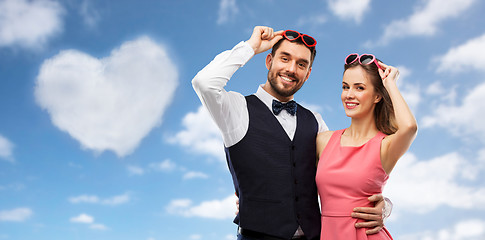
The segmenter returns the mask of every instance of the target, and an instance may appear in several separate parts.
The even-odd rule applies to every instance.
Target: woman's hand
[[[380,75],[382,79],[382,80],[385,87],[387,83],[391,82],[396,83],[399,77],[399,70],[396,68],[392,66],[389,66],[381,62],[378,62],[378,63],[381,68],[378,69]]]

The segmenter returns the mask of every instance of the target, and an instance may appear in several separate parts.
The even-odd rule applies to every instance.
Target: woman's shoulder
[[[326,131],[318,133],[317,140],[318,142],[318,139],[322,140],[326,140],[328,141],[335,131],[331,131],[329,130],[327,131]]]
[[[317,149],[317,157],[320,158],[320,156],[323,151],[326,147],[333,135],[337,132],[341,132],[343,130],[337,130],[335,131],[326,131],[322,132],[317,135],[316,145]]]
[[[317,146],[317,149],[319,153],[323,150],[329,141],[331,137],[335,131],[323,131],[325,132],[320,132],[317,136],[316,142]]]

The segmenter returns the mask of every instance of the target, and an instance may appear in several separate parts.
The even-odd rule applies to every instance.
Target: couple
[[[289,30],[275,32],[270,27],[256,26],[249,40],[236,45],[233,49],[220,54],[194,77],[192,84],[198,96],[222,132],[228,165],[239,201],[239,212],[235,220],[238,225],[238,240],[269,239],[300,239],[304,240],[333,239],[392,239],[383,225],[384,208],[386,202],[380,194],[389,174],[399,158],[406,152],[415,137],[417,129],[416,121],[396,87],[398,69],[379,62],[371,55],[351,54],[346,58],[341,97],[346,114],[352,119],[351,126],[344,130],[329,131],[321,116],[310,111],[293,101],[293,96],[309,77],[316,52],[316,41],[310,36]],[[265,59],[268,74],[266,83],[260,86],[254,95],[244,96],[236,92],[227,92],[224,87],[233,74],[256,54],[272,49]],[[321,213],[319,207],[317,194],[321,195]]]

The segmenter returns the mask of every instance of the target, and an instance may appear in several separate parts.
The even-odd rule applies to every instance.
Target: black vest
[[[320,240],[320,224],[321,220],[315,180],[316,168],[316,137],[318,130],[318,124],[313,113],[299,105],[297,112],[297,126],[293,142],[289,137],[273,114],[263,102],[253,95],[246,97],[249,116],[249,128],[243,139],[236,144],[226,149],[226,157],[233,179],[236,192],[239,198],[239,213],[234,222],[238,224],[241,228],[259,232],[285,239],[291,239],[299,225],[309,240]]]

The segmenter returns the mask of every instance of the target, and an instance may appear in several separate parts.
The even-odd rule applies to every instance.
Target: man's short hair
[[[315,46],[313,47],[309,47],[305,45],[301,39],[302,38],[299,38],[293,41],[291,41],[289,42],[300,44],[308,48],[311,52],[310,67],[312,66],[314,59],[316,55],[316,51]],[[280,46],[283,41],[288,41],[287,39],[283,38],[277,42],[272,48],[272,49],[271,53],[273,57],[274,56],[277,50]]]

